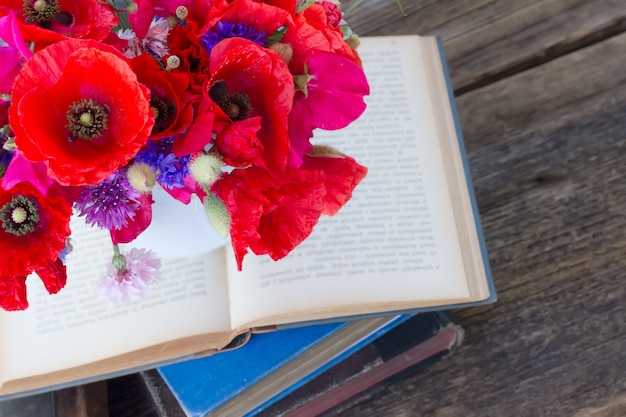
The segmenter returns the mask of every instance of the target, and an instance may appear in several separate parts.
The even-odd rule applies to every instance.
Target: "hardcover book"
[[[221,244],[192,253],[165,253],[160,280],[147,298],[130,306],[110,308],[98,301],[94,288],[102,269],[99,259],[110,259],[110,239],[107,232],[86,227],[82,221],[72,223],[72,235],[75,251],[67,258],[68,284],[62,292],[50,298],[38,280],[28,280],[30,309],[20,312],[0,312],[0,395],[15,395],[122,374],[220,351],[239,335],[325,321],[341,321],[366,316],[446,309],[492,302],[495,296],[468,167],[440,43],[436,37],[399,36],[363,38],[359,50],[371,87],[364,116],[342,131],[316,133],[314,143],[336,145],[368,167],[369,172],[347,205],[335,216],[321,219],[308,239],[280,262],[247,255],[240,273],[229,245]],[[168,222],[153,221],[153,226],[173,229],[156,233],[157,238],[167,239],[169,248],[177,245],[186,221],[204,213],[201,205],[180,206]],[[184,234],[186,241],[193,237],[207,239],[198,227]]]
[[[373,393],[376,389],[404,378],[456,351],[462,342],[464,332],[461,327],[455,324],[445,311],[418,314],[380,337],[372,341],[336,364],[326,369],[322,369],[277,395],[248,414],[260,417],[273,417],[318,416],[331,411],[336,412],[349,406],[364,396]]]
[[[342,359],[410,319],[409,314],[384,318],[355,320],[350,322],[320,324],[253,335],[246,345],[229,352],[158,368],[158,371],[148,371],[141,374],[156,404],[160,404],[160,413],[165,416],[241,415],[270,398],[276,393],[287,389],[303,375],[309,375]]]
[[[463,331],[447,312],[430,312],[409,316],[399,316],[356,342],[340,333],[349,323],[319,325],[279,331],[261,335],[254,335],[246,346],[231,352],[168,366],[140,373],[148,393],[159,414],[164,417],[235,416],[280,416],[284,415],[311,416],[351,403],[361,395],[412,373],[455,351],[462,342]]]

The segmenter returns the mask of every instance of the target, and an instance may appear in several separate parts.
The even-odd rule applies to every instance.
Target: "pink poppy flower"
[[[11,11],[8,15],[0,17],[0,37],[8,44],[0,48],[0,61],[2,64],[0,67],[0,93],[5,94],[9,94],[15,77],[23,65],[33,54],[26,44],[20,32],[15,14]]]
[[[363,97],[370,92],[366,77],[361,67],[348,59],[330,52],[319,52],[309,58],[307,62],[308,70],[308,79],[305,84],[301,86],[305,91],[298,91],[294,98],[294,105],[289,117],[289,136],[291,140],[291,148],[289,166],[298,166],[301,162],[303,156],[311,151],[312,147],[309,141],[315,128],[334,130],[343,128],[359,117],[364,111],[366,107]]]

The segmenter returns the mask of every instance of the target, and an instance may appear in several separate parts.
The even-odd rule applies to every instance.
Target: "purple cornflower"
[[[136,155],[135,162],[139,162],[147,164],[154,170],[157,175],[157,181],[164,187],[169,189],[174,188],[182,188],[185,184],[185,179],[189,175],[189,166],[190,156],[184,156],[179,158],[174,155],[172,149],[174,138],[166,138],[159,140],[152,140],[148,142],[147,146]]]
[[[98,291],[100,299],[112,305],[127,304],[134,302],[145,297],[149,289],[148,284],[158,279],[161,262],[154,252],[143,249],[133,248],[125,255],[121,254],[118,247],[114,246],[115,254],[112,262],[108,267],[107,274],[102,276],[98,286]]]
[[[126,176],[126,170],[120,170],[105,179],[97,185],[84,188],[81,192],[75,204],[79,212],[79,216],[85,216],[86,224],[95,225],[105,229],[120,229],[128,225],[128,221],[133,218],[140,205],[140,193],[133,188]]]
[[[219,21],[216,25],[200,38],[201,44],[206,48],[209,56],[213,47],[222,40],[227,38],[238,37],[244,38],[256,43],[265,48],[267,41],[267,35],[265,31],[257,31],[255,28],[244,23],[236,23],[225,21]]]

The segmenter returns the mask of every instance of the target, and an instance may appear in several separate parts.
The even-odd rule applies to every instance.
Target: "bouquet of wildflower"
[[[27,308],[25,278],[35,272],[51,294],[59,291],[66,283],[65,257],[71,252],[70,216],[82,216],[89,225],[109,230],[114,251],[106,286],[122,286],[132,275],[147,281],[158,271],[159,262],[151,252],[136,248],[124,254],[119,245],[131,242],[151,224],[154,187],[160,187],[183,205],[198,197],[205,207],[208,219],[221,234],[229,236],[240,269],[245,253],[267,254],[275,261],[285,256],[309,235],[321,215],[334,215],[347,201],[367,169],[336,150],[311,144],[314,129],[341,129],[360,116],[365,108],[363,97],[370,91],[350,34],[337,3],[329,0],[139,0],[133,2],[90,0],[0,0],[0,54],[2,61],[0,80],[0,306],[8,311]]]

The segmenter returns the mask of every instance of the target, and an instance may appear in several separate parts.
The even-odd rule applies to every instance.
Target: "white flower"
[[[117,35],[120,39],[130,41],[134,39],[136,39],[136,35],[134,31],[130,29],[121,29],[116,32]]]
[[[132,248],[125,256],[121,254],[123,267],[113,265],[117,262],[112,262],[108,268],[107,274],[101,278],[98,287],[98,292],[101,299],[106,302],[112,305],[129,304],[145,297],[149,289],[148,284],[158,279],[161,262],[154,252],[143,249]]]

